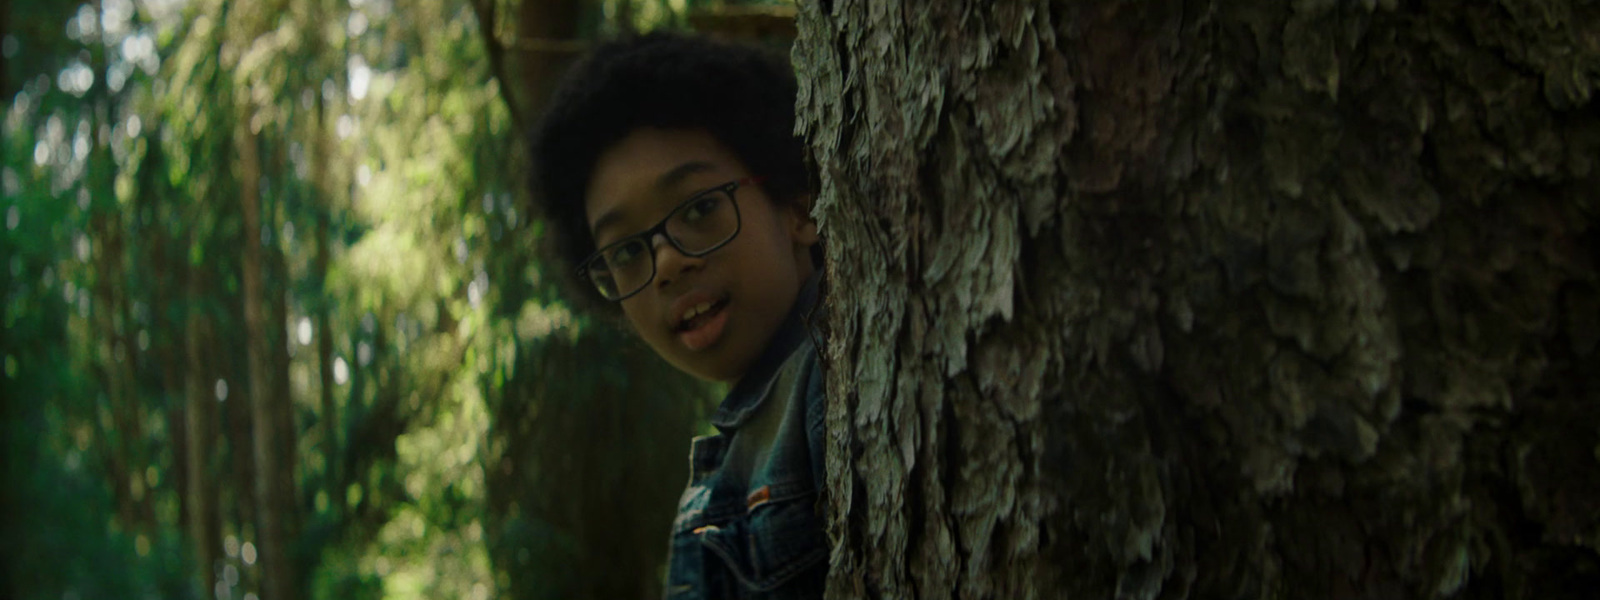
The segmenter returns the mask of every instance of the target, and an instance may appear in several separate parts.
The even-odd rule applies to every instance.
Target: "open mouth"
[[[703,350],[715,344],[721,337],[727,321],[727,313],[725,309],[729,300],[725,297],[715,302],[703,302],[686,310],[680,318],[678,324],[673,331],[679,342],[692,351]]]
[[[689,309],[681,316],[677,325],[673,329],[674,333],[681,333],[701,328],[705,324],[718,316],[727,305],[727,298],[723,298],[715,302],[706,302]]]

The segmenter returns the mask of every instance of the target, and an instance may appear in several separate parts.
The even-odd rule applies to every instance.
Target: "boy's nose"
[[[686,256],[673,245],[664,233],[657,233],[651,238],[652,250],[655,254],[656,268],[655,285],[664,288],[684,273],[698,269],[703,262],[701,258]]]

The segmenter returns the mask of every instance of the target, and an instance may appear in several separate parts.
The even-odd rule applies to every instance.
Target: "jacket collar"
[[[724,432],[737,428],[755,412],[769,395],[782,366],[797,349],[809,345],[812,314],[816,307],[821,273],[820,268],[802,286],[793,305],[763,351],[730,391],[710,419],[711,423]]]

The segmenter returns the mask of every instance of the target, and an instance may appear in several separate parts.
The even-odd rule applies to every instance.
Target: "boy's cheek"
[[[623,309],[625,320],[633,334],[637,337],[653,346],[655,342],[652,336],[654,332],[650,327],[651,320],[644,314],[648,311],[643,307],[634,302],[643,298],[637,298],[624,301]]]

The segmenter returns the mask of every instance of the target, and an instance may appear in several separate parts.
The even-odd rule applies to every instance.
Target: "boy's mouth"
[[[680,342],[692,350],[699,350],[707,347],[716,342],[722,333],[727,317],[724,310],[728,302],[727,297],[713,302],[702,302],[685,310],[679,318],[678,323],[673,329]]]

